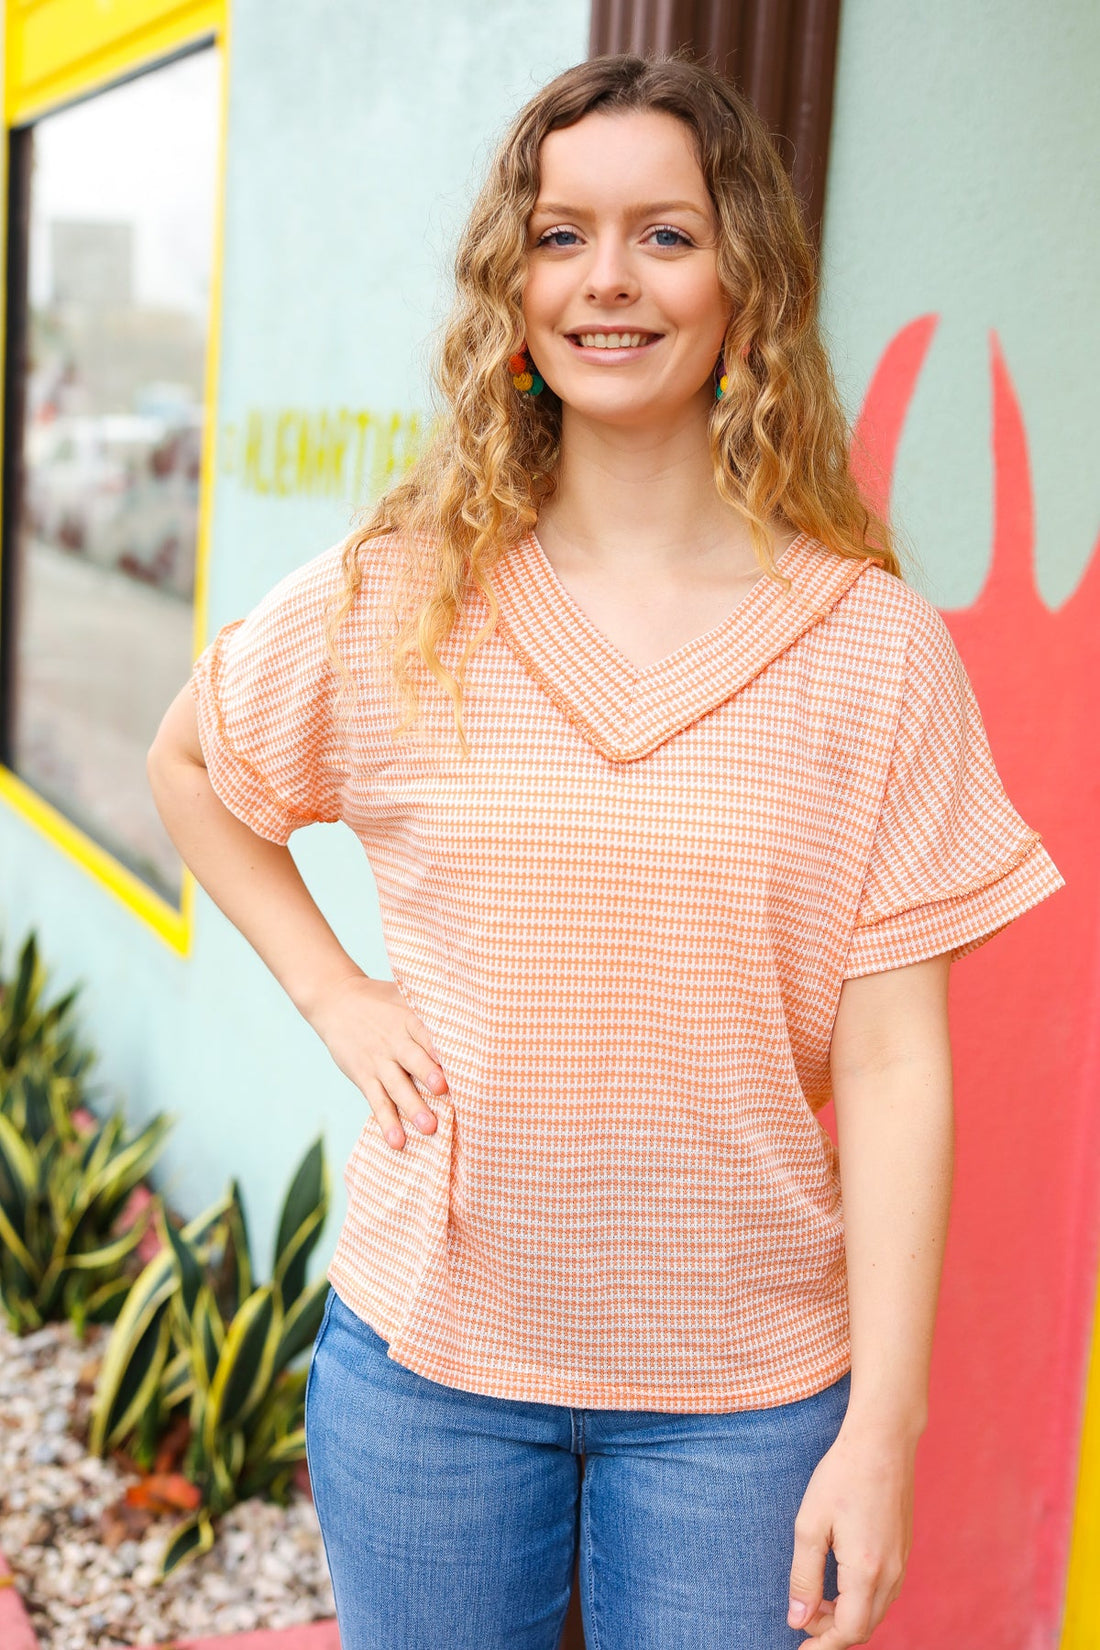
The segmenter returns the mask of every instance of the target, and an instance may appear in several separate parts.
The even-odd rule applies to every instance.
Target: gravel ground
[[[214,1549],[158,1584],[155,1580],[160,1553],[176,1519],[160,1519],[128,1538],[110,1512],[134,1479],[113,1462],[90,1457],[82,1445],[94,1367],[108,1333],[93,1326],[80,1344],[68,1324],[50,1326],[19,1340],[0,1322],[0,1542],[44,1650],[79,1650],[156,1645],[170,1639],[296,1625],[335,1614],[316,1516],[308,1497],[296,1491],[287,1509],[255,1499],[241,1504],[222,1519]]]

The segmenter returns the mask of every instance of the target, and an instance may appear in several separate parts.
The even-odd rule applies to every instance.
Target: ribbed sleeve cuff
[[[224,627],[197,660],[193,668],[190,685],[196,704],[199,740],[211,785],[218,797],[232,813],[258,835],[279,845],[285,845],[294,829],[307,822],[287,806],[250,762],[234,748],[227,735],[219,703],[218,678],[222,648],[227,637],[243,620]]]
[[[1017,917],[1066,884],[1036,834],[1024,856],[991,881],[947,899],[917,906],[854,929],[842,977],[851,978],[902,966],[948,952],[957,960],[979,947]]]

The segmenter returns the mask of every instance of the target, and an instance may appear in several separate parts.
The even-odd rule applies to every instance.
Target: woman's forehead
[[[681,120],[662,111],[635,110],[610,112],[594,111],[570,126],[553,130],[543,139],[539,153],[540,185],[536,210],[609,198],[624,200],[639,207],[662,203],[670,210],[672,203],[709,212],[709,195],[694,147],[693,135]]]

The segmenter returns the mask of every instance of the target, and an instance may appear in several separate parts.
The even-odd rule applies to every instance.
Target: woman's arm
[[[447,1086],[426,1028],[390,982],[369,979],[346,952],[307,889],[288,848],[261,837],[236,817],[214,792],[203,760],[192,691],[186,683],[167,710],[147,758],[148,778],[158,811],[184,862],[217,905],[251,945],[328,1048],[338,1065],[363,1091],[393,1147],[405,1144],[397,1107],[425,1133],[434,1132],[436,1121],[408,1078],[411,1072],[437,1095]]]
[[[264,839],[235,817],[216,795],[208,777],[199,740],[193,694],[186,684],[167,709],[147,758],[147,773],[154,800],[167,830],[185,863],[218,906],[250,943],[308,1021],[325,988],[361,971],[347,954],[307,890],[288,848]]]
[[[835,1023],[830,1058],[843,1196],[852,1354],[850,1419],[916,1437],[926,1425],[932,1341],[949,1213],[954,1163],[953,1081],[948,1019],[949,955],[844,982]]]
[[[852,1355],[850,1400],[840,1434],[811,1479],[796,1522],[791,1597],[810,1607],[804,1626],[822,1650],[836,1650],[865,1641],[899,1591],[911,1540],[913,1471],[916,1444],[926,1425],[932,1342],[948,1224],[954,1163],[953,1083],[948,1018],[949,955],[849,980],[843,985],[830,1054],[843,1197]],[[821,1611],[825,1553],[830,1544],[838,1561],[839,1599]]]

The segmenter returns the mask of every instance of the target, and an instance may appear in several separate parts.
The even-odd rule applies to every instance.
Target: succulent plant
[[[291,1367],[312,1344],[320,1324],[328,1288],[326,1279],[307,1282],[308,1263],[326,1218],[330,1186],[321,1140],[316,1140],[297,1167],[283,1204],[275,1242],[271,1282],[256,1284],[242,1199],[234,1181],[221,1201],[179,1232],[162,1219],[163,1249],[133,1283],[110,1337],[93,1402],[90,1448],[98,1454],[125,1443],[138,1463],[151,1463],[158,1438],[182,1411],[189,1417],[189,1441],[183,1461],[184,1476],[200,1491],[200,1506],[175,1529],[161,1561],[163,1575],[214,1544],[216,1519],[236,1502],[263,1492],[284,1499],[296,1465],[305,1455],[304,1416],[305,1369]]]

